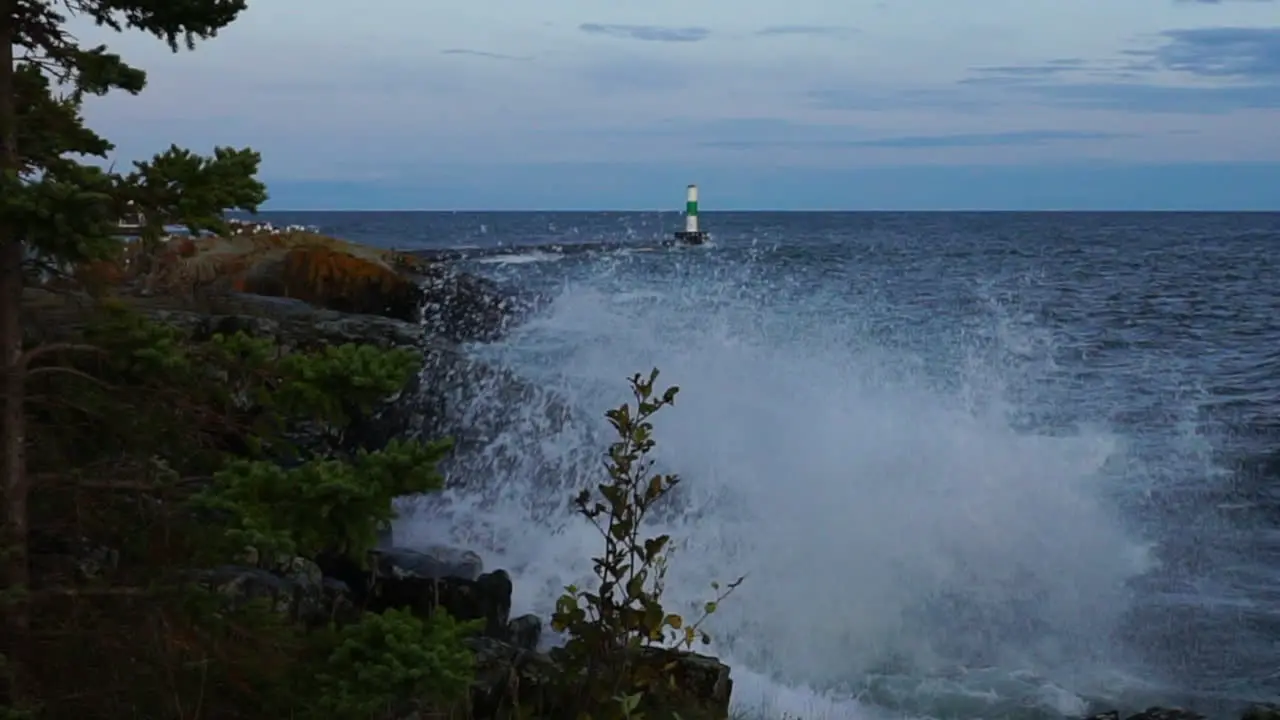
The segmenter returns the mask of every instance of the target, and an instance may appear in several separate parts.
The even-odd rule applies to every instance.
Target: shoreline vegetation
[[[657,371],[629,379],[633,400],[606,413],[615,434],[598,486],[574,498],[581,517],[601,530],[594,586],[566,588],[551,617],[511,616],[512,577],[463,547],[397,548],[384,544],[396,498],[439,490],[445,481],[436,466],[454,449],[437,409],[444,384],[468,381],[459,342],[496,339],[523,308],[491,283],[406,253],[360,246],[303,228],[226,221],[226,211],[254,212],[268,198],[254,150],[223,147],[204,157],[174,146],[122,174],[72,158],[106,156],[113,146],[84,125],[80,106],[89,95],[143,91],[146,75],[103,47],[83,47],[65,30],[71,14],[113,29],[153,34],[176,52],[211,38],[244,11],[245,0],[76,0],[64,3],[0,1],[0,353],[3,382],[0,441],[3,536],[0,540],[0,718],[324,718],[328,720],[723,718],[730,716],[730,667],[699,651],[712,643],[701,624],[744,580],[709,585],[706,604],[690,617],[670,612],[661,602],[669,537],[647,535],[644,517],[679,480],[651,472],[655,414],[676,401],[677,389],[659,387]],[[568,639],[562,647],[540,653],[544,622]],[[1194,713],[1152,709],[1139,720],[1188,720]],[[1248,720],[1278,720],[1280,710],[1258,707]]]

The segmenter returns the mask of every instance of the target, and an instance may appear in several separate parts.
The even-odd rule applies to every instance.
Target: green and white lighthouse
[[[675,239],[690,244],[702,244],[708,239],[708,235],[699,229],[698,210],[698,189],[696,184],[690,184],[687,188],[687,194],[685,214],[685,226],[683,230],[675,232]]]

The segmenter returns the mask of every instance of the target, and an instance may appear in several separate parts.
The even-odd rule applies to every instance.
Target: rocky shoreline
[[[298,349],[352,342],[414,349],[422,354],[423,369],[416,383],[353,427],[352,442],[372,450],[394,437],[430,438],[458,431],[450,403],[471,383],[503,375],[503,371],[471,361],[460,347],[465,342],[494,340],[531,309],[532,304],[481,278],[458,272],[443,261],[430,261],[397,252],[373,249],[293,229],[265,234],[236,234],[226,238],[176,237],[155,257],[128,256],[119,262],[78,269],[74,291],[55,282],[27,288],[24,299],[29,335],[45,342],[74,331],[91,300],[78,289],[109,287],[113,295],[152,319],[184,329],[195,340],[240,331]],[[349,622],[363,613],[402,609],[424,618],[441,607],[456,619],[482,621],[483,631],[468,641],[478,660],[471,700],[471,717],[501,717],[517,708],[539,707],[555,716],[557,677],[563,675],[556,652],[539,651],[544,620],[534,615],[511,616],[512,579],[504,569],[488,569],[479,555],[463,547],[396,547],[386,544],[371,551],[367,570],[340,556],[283,558],[279,563],[263,563],[260,558],[196,573],[197,581],[235,600],[268,600],[275,609],[305,623]],[[689,652],[645,651],[671,675],[682,706],[694,710],[688,718],[728,718],[733,684],[729,667],[713,657]],[[1200,720],[1203,716],[1187,710],[1156,707],[1128,716],[1123,720]],[[1280,707],[1258,705],[1245,711],[1241,720],[1280,720]],[[530,389],[510,376],[503,378],[515,403]],[[1122,720],[1118,711],[1090,715],[1088,720]],[[76,562],[87,568],[86,558],[102,554],[81,549]]]
[[[78,269],[74,282],[47,281],[27,288],[23,297],[28,336],[35,342],[64,342],[81,329],[96,300],[82,289],[95,289],[152,320],[178,328],[194,341],[237,332],[273,340],[284,349],[310,349],[346,343],[370,344],[382,348],[412,348],[423,356],[418,380],[350,428],[345,440],[357,449],[377,450],[393,438],[431,439],[457,430],[448,403],[478,377],[500,380],[517,403],[530,389],[501,371],[467,359],[459,344],[496,339],[531,306],[487,280],[404,254],[358,246],[303,231],[291,230],[264,236],[175,237],[149,258],[127,252],[122,260]],[[539,651],[544,619],[532,615],[511,617],[512,580],[505,570],[485,568],[482,558],[467,549],[444,547],[408,548],[384,545],[371,551],[366,568],[339,554],[311,557],[262,558],[245,556],[242,563],[192,572],[192,579],[238,604],[264,600],[283,615],[309,626],[352,623],[364,613],[403,610],[424,618],[440,607],[458,621],[480,621],[483,629],[468,641],[478,662],[469,715],[478,718],[507,716],[513,708],[538,708],[553,715],[569,699],[556,697],[565,674],[556,653]],[[727,717],[732,684],[728,667],[711,657],[676,651],[647,651],[641,660],[667,665],[677,681],[673,689],[691,718]],[[59,542],[83,577],[110,566],[111,549],[78,546]]]

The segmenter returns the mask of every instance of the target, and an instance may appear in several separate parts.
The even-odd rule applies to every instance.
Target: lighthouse
[[[708,238],[707,233],[699,229],[698,212],[698,189],[696,184],[690,184],[687,188],[687,194],[685,216],[685,226],[683,230],[674,233],[675,239],[688,244],[703,244]]]

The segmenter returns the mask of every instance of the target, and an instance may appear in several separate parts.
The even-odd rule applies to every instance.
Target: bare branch
[[[152,492],[189,485],[198,485],[212,480],[212,476],[193,476],[165,482],[130,481],[118,480],[82,480],[75,483],[78,488],[93,490],[130,492]]]
[[[51,365],[47,366],[43,366],[27,370],[25,378],[28,380],[32,377],[41,374],[45,374],[60,373],[75,376],[90,382],[105,390],[113,390],[115,387],[78,369],[62,366]]]
[[[154,594],[155,590],[149,588],[122,586],[120,587],[107,587],[73,588],[61,587],[43,588],[31,591],[29,595],[34,599],[56,597],[88,598],[103,597],[139,597]]]
[[[19,373],[25,371],[32,361],[50,353],[61,352],[81,352],[106,353],[103,349],[94,345],[70,343],[48,343],[29,350],[20,357],[17,363]]]

